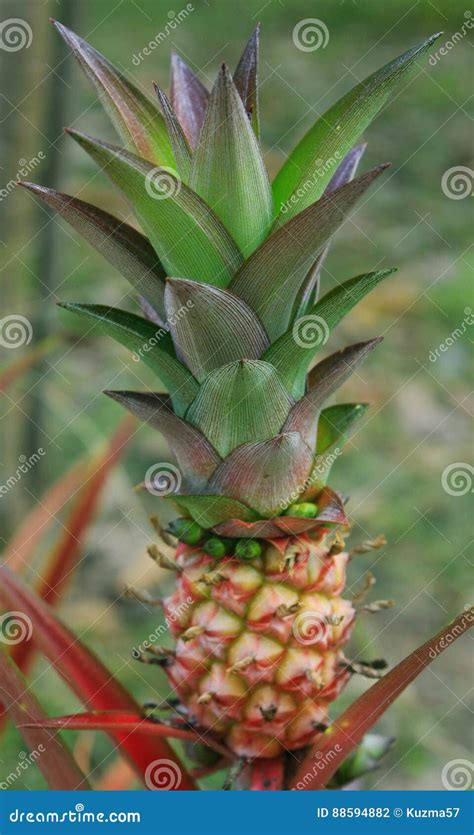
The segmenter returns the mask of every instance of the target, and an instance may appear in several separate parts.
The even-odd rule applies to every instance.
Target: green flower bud
[[[180,518],[173,521],[169,524],[168,531],[178,538],[182,542],[189,545],[197,545],[201,540],[205,532],[203,528],[191,519]]]
[[[232,548],[229,540],[216,537],[212,537],[204,542],[203,549],[206,554],[219,558],[231,553]]]
[[[308,502],[303,502],[301,503],[295,503],[286,508],[283,515],[299,518],[312,518],[316,517],[318,510],[318,505],[314,503]]]
[[[235,556],[241,559],[248,560],[252,560],[258,558],[262,552],[262,546],[259,541],[250,539],[241,539],[237,541],[235,549]]]

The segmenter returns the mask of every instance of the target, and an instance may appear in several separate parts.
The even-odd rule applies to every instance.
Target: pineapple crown
[[[114,391],[106,393],[146,423],[157,428],[171,445],[182,474],[182,490],[171,498],[201,526],[231,537],[270,537],[301,533],[319,525],[346,522],[340,497],[325,486],[331,464],[356,420],[365,412],[366,404],[350,403],[322,406],[379,342],[378,338],[354,344],[314,364],[314,358],[340,320],[393,270],[378,270],[353,277],[319,298],[320,271],[332,237],[362,195],[387,166],[383,164],[359,177],[354,176],[365,146],[355,144],[396,87],[437,36],[403,54],[353,88],[317,120],[288,157],[271,185],[259,145],[258,71],[259,27],[252,35],[232,76],[224,64],[210,93],[180,57],[171,58],[171,98],[155,83],[156,104],[84,40],[56,21],[56,27],[95,86],[127,150],[72,130],[67,131],[124,194],[146,236],[105,211],[75,198],[28,182],[23,184],[56,210],[128,279],[139,297],[143,316],[103,305],[63,304],[66,309],[86,317],[144,361],[159,378],[168,393]],[[295,500],[319,499],[316,518],[299,518],[291,509]]]

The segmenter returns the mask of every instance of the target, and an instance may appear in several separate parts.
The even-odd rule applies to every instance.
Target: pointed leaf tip
[[[128,146],[146,159],[162,165],[173,166],[174,158],[164,120],[152,101],[145,95],[120,71],[106,58],[86,41],[61,23],[55,21],[55,27],[72,51],[87,78],[94,84],[103,105],[118,132]]]

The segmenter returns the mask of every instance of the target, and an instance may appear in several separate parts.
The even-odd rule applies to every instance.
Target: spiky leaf
[[[227,68],[223,65],[211,94],[197,148],[193,157],[190,185],[206,202],[223,222],[246,258],[252,253],[267,235],[272,222],[272,205],[271,190],[267,174],[257,141],[250,124],[241,99]]]
[[[439,34],[435,34],[421,44],[409,50],[361,82],[320,117],[289,156],[274,181],[273,188],[275,215],[279,216],[282,206],[288,205],[287,217],[291,217],[320,197],[339,163],[385,104],[396,86],[412,68],[419,57],[429,49]],[[298,188],[302,191],[296,202],[292,202],[293,195],[298,195]]]
[[[278,515],[292,500],[294,495],[298,496],[309,474],[312,462],[312,453],[297,432],[288,432],[259,443],[247,443],[237,448],[226,458],[213,475],[208,489],[246,503],[264,517]]]
[[[56,211],[117,269],[121,272],[138,292],[143,295],[158,313],[163,321],[165,317],[164,302],[165,272],[155,252],[147,239],[137,231],[117,218],[98,208],[81,200],[32,183],[24,182],[23,186],[31,191]]]
[[[62,24],[54,20],[54,25],[72,50],[85,74],[93,83],[97,89],[103,104],[119,133],[129,148],[145,158],[160,165],[174,166],[174,159],[164,120],[154,104],[114,66],[88,43]]]
[[[6,651],[4,646],[0,650],[0,699],[5,704],[7,712],[19,730],[31,751],[42,752],[35,760],[51,790],[87,790],[91,788],[87,780],[68,749],[60,739],[46,732],[43,726],[37,727],[39,722],[46,721],[47,717],[31,691],[30,687]],[[7,770],[2,773],[7,779]],[[29,723],[36,723],[34,728]],[[8,784],[3,783],[2,789]],[[23,619],[28,617],[22,614]]]
[[[182,58],[173,52],[171,62],[171,103],[192,149],[196,147],[202,126],[209,97],[208,91]]]
[[[68,132],[84,148],[127,197],[168,274],[185,276],[220,286],[225,286],[243,259],[234,242],[219,220],[202,199],[165,169],[154,168],[152,164],[112,145],[73,131]]]
[[[382,280],[392,274],[395,270],[391,269],[367,273],[349,280],[333,289],[311,308],[306,315],[295,321],[292,326],[275,342],[270,347],[263,356],[264,360],[269,362],[277,368],[282,380],[294,397],[299,399],[304,392],[307,371],[314,356],[320,348],[325,345],[331,331],[354,306]]]
[[[183,279],[168,279],[165,295],[167,315],[177,355],[187,366],[198,380],[203,380],[208,373],[221,366],[240,359],[258,359],[268,346],[268,340],[261,324],[251,309],[238,297],[224,290],[201,283]]]
[[[166,94],[156,82],[154,82],[154,88],[161,106],[171,144],[173,149],[177,171],[183,182],[188,183],[190,173],[192,157],[191,150],[188,141],[181,125]]]
[[[327,195],[271,234],[251,257],[240,268],[230,284],[230,289],[246,301],[260,318],[271,340],[277,339],[288,326],[294,303],[306,276],[316,257],[372,182],[387,166],[380,166],[373,170]]]
[[[311,386],[307,394],[296,403],[289,415],[284,427],[285,431],[296,431],[300,433],[311,449],[315,449],[317,428],[320,410],[323,403],[353,372],[371,351],[382,339],[378,338],[366,342],[358,343],[335,353],[318,364],[311,372],[309,381]]]
[[[151,393],[124,391],[105,391],[107,395],[116,401],[142,421],[159,430],[170,445],[177,460],[184,480],[190,489],[197,490],[203,489],[212,474],[221,461],[220,457],[200,431],[173,413],[167,398],[155,393]]]
[[[264,361],[244,360],[221,367],[210,373],[200,387],[196,398],[186,414],[186,419],[199,428],[223,457],[236,447],[247,442],[265,440],[277,434],[285,421],[293,402],[281,382],[274,368]]]
[[[309,271],[300,289],[294,305],[291,321],[299,316],[304,315],[309,305],[316,302],[319,294],[319,285],[321,269],[331,246],[329,241],[319,255]],[[346,156],[337,169],[336,172],[325,190],[325,194],[329,194],[353,179],[359,164],[361,158],[366,148],[366,144],[361,144],[352,149]]]
[[[234,82],[241,98],[248,116],[250,120],[255,134],[258,138],[260,133],[259,124],[258,87],[259,35],[260,37],[260,24],[258,24],[245,47],[234,74]]]
[[[341,714],[332,725],[321,737],[319,742],[310,750],[300,766],[292,784],[291,788],[298,788],[298,783],[304,781],[303,790],[321,790],[354,748],[359,744],[365,734],[412,681],[439,655],[474,625],[474,613],[471,609],[461,613],[456,619],[405,658],[366,691]],[[313,770],[315,758],[322,764],[320,768]]]
[[[173,495],[170,499],[190,514],[194,520],[204,528],[211,528],[230,519],[236,518],[252,522],[258,518],[256,512],[242,502],[237,501],[226,496],[218,495]]]
[[[93,327],[106,334],[111,336],[134,353],[137,357],[142,359],[158,376],[169,391],[175,409],[178,415],[182,415],[196,395],[199,387],[197,382],[191,374],[175,357],[170,336],[163,328],[158,329],[153,323],[125,311],[101,305],[87,305],[67,303],[61,303],[60,306],[79,315],[89,318],[93,323]]]
[[[347,437],[354,424],[363,417],[368,408],[368,404],[338,404],[322,410],[319,419],[317,433],[317,442],[316,450],[319,455],[336,443],[343,443]]]

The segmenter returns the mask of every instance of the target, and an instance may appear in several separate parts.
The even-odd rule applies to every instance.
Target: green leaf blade
[[[25,182],[21,185],[31,191],[57,212],[105,258],[125,276],[138,293],[144,296],[164,321],[165,317],[164,299],[165,283],[165,272],[156,254],[148,240],[133,228],[99,208],[71,196],[32,183]]]
[[[129,148],[150,161],[167,166],[174,166],[174,156],[163,118],[154,104],[101,54],[85,41],[58,21],[53,21],[56,28],[71,49],[88,79],[94,84],[105,108],[117,130]]]
[[[258,359],[269,345],[264,329],[251,309],[238,297],[222,289],[185,279],[169,278],[166,285],[165,298],[167,318],[178,358],[187,366],[198,380],[202,381],[206,375],[215,369],[241,359]]]
[[[170,172],[165,169],[155,168],[149,163],[117,147],[74,131],[68,132],[106,173],[118,188],[122,190],[133,208],[168,275],[180,275],[220,286],[226,286],[242,261],[242,257],[236,245],[225,228],[204,201]]]
[[[191,186],[216,213],[235,240],[245,257],[249,256],[268,234],[272,221],[272,201],[270,185],[259,147],[242,102],[227,68],[223,66],[211,94],[197,148],[194,155],[190,182]]]
[[[362,195],[387,166],[382,165],[325,196],[272,233],[242,266],[232,280],[229,289],[244,300],[258,315],[272,341],[277,339],[288,327],[294,303],[310,269],[316,257],[343,222]]]
[[[250,360],[243,360],[222,367],[210,373],[201,386],[198,395],[185,416],[188,421],[199,428],[222,456],[228,455],[234,448],[246,442],[265,440],[277,434],[287,417],[293,402],[280,381],[277,373],[268,363]]]
[[[143,360],[162,381],[168,390],[177,414],[181,416],[196,396],[199,387],[197,382],[187,369],[175,358],[170,334],[163,328],[159,328],[153,323],[126,311],[101,305],[90,305],[67,303],[60,303],[59,307],[90,319],[100,332],[112,337],[133,352],[134,356]]]
[[[395,269],[387,269],[363,274],[347,281],[333,289],[312,307],[304,317],[297,319],[289,329],[270,346],[263,356],[263,360],[272,364],[277,370],[284,384],[295,398],[299,399],[304,393],[307,372],[313,358],[319,349],[325,345],[331,331],[351,309],[383,279],[394,273]],[[314,336],[306,340],[304,326],[314,327]]]
[[[428,50],[439,35],[439,32],[395,59],[357,85],[318,119],[296,147],[280,170],[273,184],[275,216],[279,217],[282,207],[287,206],[287,216],[292,216],[320,197],[332,176],[337,165],[380,111],[397,85],[415,65],[416,60]]]

